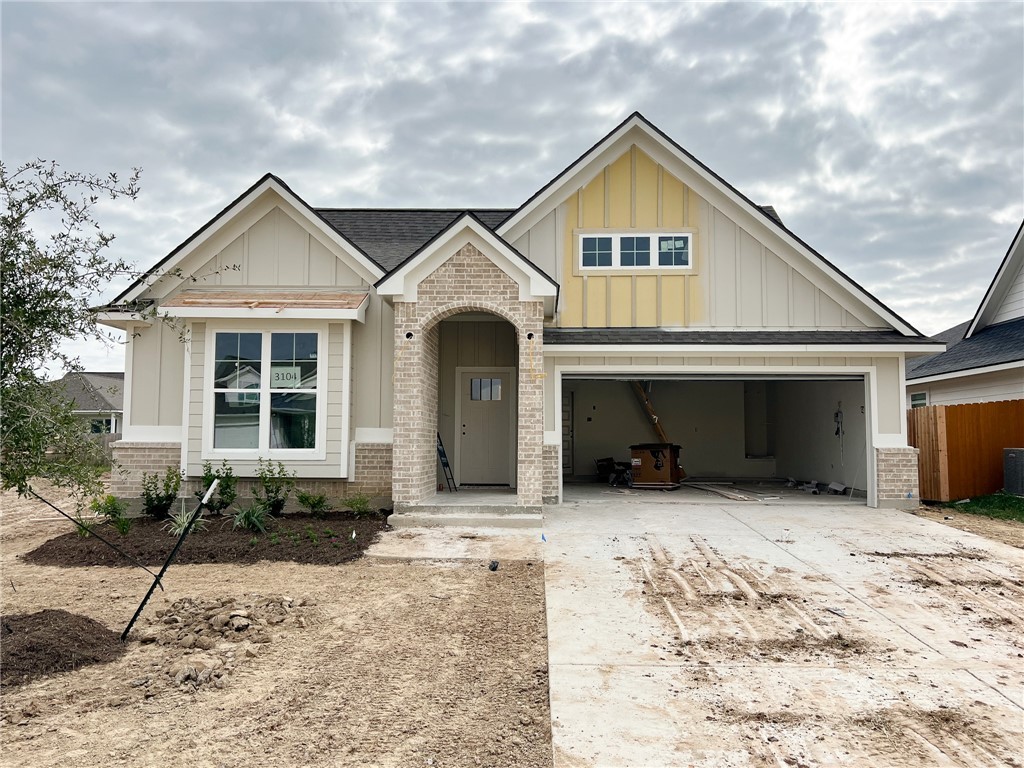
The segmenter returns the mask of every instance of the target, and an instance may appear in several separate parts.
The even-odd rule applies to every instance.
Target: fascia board
[[[276,308],[268,307],[250,309],[241,307],[218,308],[208,307],[172,307],[160,309],[159,313],[168,317],[198,319],[308,319],[331,320],[354,320],[365,323],[365,313],[368,302],[363,301],[357,309]]]
[[[121,330],[127,330],[128,323],[148,327],[152,325],[152,319],[145,317],[140,313],[131,312],[105,311],[95,313],[95,318],[98,323]]]
[[[643,344],[620,345],[615,344],[595,345],[580,344],[558,345],[544,343],[544,356],[577,355],[590,355],[612,357],[619,355],[655,355],[683,353],[704,356],[709,354],[750,355],[763,356],[768,354],[830,356],[847,356],[852,353],[860,354],[883,355],[903,354],[911,351],[924,350],[934,353],[945,350],[944,344],[887,345],[867,344],[832,345],[802,344],[783,344],[775,345],[753,344]]]
[[[314,228],[328,240],[340,248],[374,281],[383,276],[384,272],[360,253],[359,249],[326,224],[323,220],[309,213],[310,207],[290,190],[281,184],[273,176],[268,176],[227,209],[218,214],[215,219],[182,245],[162,264],[146,275],[149,281],[141,281],[116,299],[119,304],[137,300],[150,286],[175,268],[232,222],[239,214],[257,201],[268,191],[274,191],[295,210],[301,214],[301,220],[288,212],[300,225]]]
[[[969,338],[977,331],[987,326],[995,310],[1005,297],[1009,287],[1005,282],[1014,278],[1024,262],[1024,220],[1020,226],[989,287],[964,337]]]
[[[535,269],[492,233],[467,214],[453,223],[446,234],[439,238],[377,285],[378,295],[415,301],[418,283],[451,257],[453,243],[469,243],[475,246],[500,269],[511,277],[520,287],[520,300],[530,300],[557,296],[558,287],[548,277]]]
[[[978,375],[993,373],[1020,368],[1024,368],[1024,360],[990,366],[975,368],[970,368],[952,372],[919,378],[907,378],[907,387],[913,387],[918,385],[960,378],[965,378]]]

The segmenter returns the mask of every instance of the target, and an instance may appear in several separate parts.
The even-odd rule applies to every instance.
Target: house
[[[907,365],[907,407],[915,407],[1019,399],[1024,398],[1024,221],[1015,235],[973,319],[938,334],[935,339],[948,345],[946,351],[909,361]]]
[[[86,372],[77,371],[68,373],[55,384],[73,405],[73,413],[87,425],[89,432],[96,434],[116,434],[122,426],[124,374],[117,372]]]
[[[942,350],[784,226],[773,209],[759,207],[636,112],[515,209],[403,210],[314,208],[274,174],[261,178],[101,311],[101,321],[127,331],[125,429],[115,451],[126,471],[114,479],[114,493],[136,495],[141,473],[173,463],[195,478],[205,462],[229,461],[238,476],[253,476],[258,458],[284,462],[305,486],[338,496],[356,488],[390,493],[399,516],[431,512],[439,502],[438,434],[459,486],[509,488],[508,503],[526,517],[562,498],[566,480],[593,475],[597,457],[629,458],[630,445],[652,442],[652,427],[636,391],[653,407],[669,440],[682,446],[681,462],[690,476],[813,479],[862,489],[871,507],[917,503],[916,449],[908,446],[903,388],[906,358]]]

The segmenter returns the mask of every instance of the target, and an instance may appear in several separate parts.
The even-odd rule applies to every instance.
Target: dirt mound
[[[276,517],[269,532],[260,534],[233,528],[231,517],[212,518],[207,529],[190,533],[175,558],[176,565],[222,563],[249,564],[261,561],[285,561],[323,565],[334,565],[358,558],[387,526],[384,517],[353,518],[347,515],[334,515],[319,519],[304,515],[292,514]],[[65,567],[91,566],[132,567],[133,563],[93,536],[82,538],[72,531],[51,539],[23,556],[28,563]],[[176,542],[160,523],[149,519],[138,519],[127,534],[122,535],[106,524],[96,530],[106,539],[137,560],[151,566],[162,565]]]
[[[30,614],[11,615],[0,618],[0,686],[6,687],[18,685],[56,673],[74,670],[88,665],[113,661],[125,653],[125,646],[120,643],[118,634],[90,618],[60,610],[49,609]]]

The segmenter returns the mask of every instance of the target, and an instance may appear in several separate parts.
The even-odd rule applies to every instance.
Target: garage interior
[[[607,482],[607,477],[598,474],[597,461],[610,456],[619,462],[631,462],[631,445],[662,442],[641,401],[645,396],[669,442],[680,445],[680,459],[686,483],[706,481],[710,483],[782,488],[790,478],[802,484],[814,481],[823,494],[832,482],[847,487],[846,495],[865,498],[867,444],[864,377],[857,376],[763,376],[693,375],[656,378],[563,376],[562,385],[563,482],[568,483]]]

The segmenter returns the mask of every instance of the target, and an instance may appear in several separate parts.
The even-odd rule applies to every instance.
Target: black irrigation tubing
[[[214,479],[206,493],[196,507],[188,521],[178,540],[168,556],[159,572],[155,577],[154,581],[120,637],[122,643],[126,642],[129,633],[158,585],[162,589],[161,580],[174,559],[180,547],[190,531],[194,523],[201,513],[202,508],[206,505],[219,483],[219,479]]]
[[[70,520],[77,526],[96,538],[151,575],[156,576],[151,570],[147,568],[144,564],[101,536],[92,529],[59,508],[38,494],[33,490],[29,489],[28,493],[41,501],[52,509]]]

